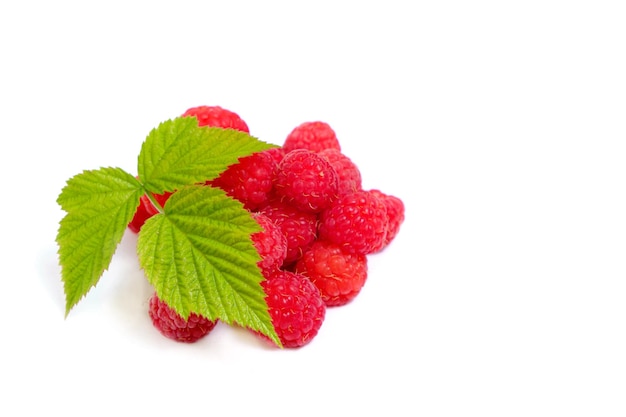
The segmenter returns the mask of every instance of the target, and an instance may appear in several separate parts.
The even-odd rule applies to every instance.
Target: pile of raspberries
[[[242,157],[207,185],[222,188],[231,197],[240,201],[261,227],[262,231],[252,234],[251,238],[261,258],[258,265],[265,279],[261,282],[274,328],[284,348],[297,348],[308,344],[319,332],[328,308],[346,305],[359,294],[367,279],[367,256],[382,251],[396,236],[404,219],[404,204],[399,198],[375,189],[363,189],[361,174],[356,164],[342,152],[335,131],[324,121],[313,121],[300,124],[289,133],[280,147]],[[185,320],[155,295],[149,300],[149,312],[153,325],[166,337],[181,342],[193,343],[207,335],[218,323],[193,313]],[[249,133],[248,125],[238,114],[218,106],[196,106],[184,112],[182,117],[196,117],[199,125],[234,129]],[[128,229],[137,233],[145,221],[158,211],[145,195]],[[159,203],[164,204],[170,193],[155,196]],[[270,341],[265,335],[255,332],[260,338]]]

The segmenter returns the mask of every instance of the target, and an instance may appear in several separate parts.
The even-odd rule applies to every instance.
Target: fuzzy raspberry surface
[[[330,148],[341,150],[341,147],[338,139],[336,133],[328,123],[321,121],[309,121],[302,123],[294,128],[287,136],[283,144],[283,149],[287,152],[297,149],[307,149],[316,152]]]
[[[287,255],[287,240],[280,228],[274,221],[262,213],[257,212],[252,214],[253,219],[262,227],[262,231],[251,234],[251,239],[261,258],[258,264],[262,274],[266,277],[280,269]]]
[[[307,276],[319,290],[325,303],[328,307],[345,305],[352,300],[359,294],[367,279],[367,255],[345,252],[340,245],[324,240],[317,240],[304,254],[295,267],[295,272]]]
[[[246,133],[250,132],[247,124],[237,113],[219,106],[214,106],[202,105],[187,109],[182,115],[182,117],[196,117],[198,121],[198,126],[204,126],[225,128],[229,128],[241,131]]]
[[[264,206],[258,211],[271,219],[277,224],[287,241],[287,251],[284,263],[286,265],[297,261],[308,248],[317,238],[317,227],[318,217],[315,213],[304,212],[291,205],[286,202],[279,199],[273,198]]]
[[[238,162],[230,166],[216,178],[208,183],[225,191],[228,195],[240,201],[247,210],[255,210],[268,202],[272,189],[278,166],[272,154],[265,152],[258,152],[245,157],[240,158]]]
[[[362,176],[359,168],[351,159],[340,150],[334,148],[330,148],[319,152],[319,154],[328,160],[336,171],[338,178],[338,195],[342,195],[362,190]]]
[[[380,248],[374,250],[376,251],[380,251],[390,244],[394,239],[398,233],[405,218],[405,207],[403,201],[398,197],[381,191],[377,189],[373,189],[369,191],[382,200],[385,205],[388,217],[387,233],[385,239]]]
[[[194,313],[190,314],[189,318],[185,320],[169,306],[165,302],[158,298],[156,293],[150,298],[149,305],[149,315],[155,328],[163,335],[168,338],[179,342],[190,343],[196,342],[208,334],[216,325],[218,321],[211,321],[204,317]]]
[[[343,250],[353,253],[368,254],[372,253],[381,247],[386,238],[388,219],[385,205],[382,200],[368,190],[363,190],[339,197],[331,206],[320,214],[319,231],[319,238],[328,240],[342,246]]]
[[[276,272],[261,283],[266,294],[266,300],[274,328],[284,348],[298,348],[308,344],[316,337],[324,321],[326,312],[326,306],[317,287],[304,275],[282,270]]]
[[[302,211],[314,213],[318,213],[330,205],[337,196],[339,181],[336,171],[329,161],[315,152],[304,149],[297,149],[286,153],[278,167],[274,182],[274,191],[277,196]]]
[[[272,148],[264,150],[263,152],[269,155],[270,155],[277,165],[281,162],[285,154],[284,148],[280,147],[275,147],[277,148]]]

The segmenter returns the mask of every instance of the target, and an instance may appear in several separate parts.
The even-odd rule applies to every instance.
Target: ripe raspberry
[[[383,243],[379,249],[375,249],[376,252],[385,248],[395,237],[399,231],[402,223],[404,222],[405,214],[405,209],[403,201],[398,197],[384,193],[381,191],[373,188],[370,192],[381,199],[385,205],[388,217],[388,221],[386,237]]]
[[[309,344],[318,333],[325,318],[326,308],[318,288],[307,278],[303,275],[285,271],[278,271],[260,283],[266,294],[266,300],[274,328],[284,348],[296,348]]]
[[[318,213],[327,207],[336,198],[339,184],[337,174],[329,161],[315,152],[304,149],[297,149],[286,153],[278,167],[274,182],[274,191],[276,195],[302,211],[314,213]]]
[[[273,157],[270,153],[262,152],[258,152],[239,159],[238,163],[231,165],[216,178],[208,183],[222,189],[230,196],[242,202],[245,208],[249,210],[255,210],[262,205],[266,204],[273,187],[273,181],[277,171],[277,165]]]
[[[340,145],[335,132],[328,123],[320,121],[312,121],[302,123],[293,129],[286,138],[283,144],[284,152],[289,152],[296,149],[307,149],[316,152],[326,149],[331,148],[340,150]]]
[[[283,201],[276,199],[271,199],[267,205],[263,207],[258,211],[271,219],[277,224],[287,241],[287,253],[283,265],[287,265],[296,261],[301,257],[303,252],[308,249],[317,237],[317,223],[318,219],[316,214],[312,213],[303,212]]]
[[[128,227],[133,233],[138,233],[143,225],[149,218],[158,213],[158,211],[146,195],[145,194],[140,197],[139,207],[138,206],[133,218],[129,224],[128,223]]]
[[[231,111],[218,106],[209,106],[204,105],[190,108],[183,113],[181,117],[187,117],[192,116],[197,118],[199,126],[205,126],[235,129],[249,134],[249,129],[245,121],[237,114]]]
[[[338,195],[341,195],[361,190],[362,188],[362,178],[360,170],[354,162],[346,155],[339,150],[333,148],[329,148],[319,152],[319,154],[326,158],[334,168],[338,176]]]
[[[381,246],[386,237],[388,219],[385,204],[370,191],[362,190],[339,197],[331,206],[320,214],[319,239],[326,239],[339,245],[346,251],[352,253],[369,254]]]
[[[155,207],[146,194],[145,194],[140,197],[140,202],[132,220],[127,227],[134,233],[138,233],[147,219],[159,213],[158,209]],[[172,193],[167,192],[163,194],[154,194],[153,196],[162,207]]]
[[[274,161],[275,161],[276,165],[280,164],[285,154],[284,148],[280,147],[276,147],[278,148],[273,148],[267,149],[263,151],[262,152],[266,153],[271,156]]]
[[[307,276],[320,291],[322,298],[327,306],[340,306],[348,303],[358,295],[365,283],[367,276],[367,255],[345,252],[341,246],[331,242],[318,239],[309,249],[297,263],[295,267],[295,272]]]
[[[251,238],[261,258],[258,264],[263,275],[267,276],[279,269],[282,265],[287,254],[287,240],[278,226],[275,222],[265,215],[261,213],[252,213],[253,217],[264,230],[251,234]]]
[[[155,328],[166,337],[176,341],[188,343],[194,343],[208,334],[216,325],[218,321],[211,321],[204,317],[194,313],[190,314],[189,318],[185,320],[155,294],[150,298],[149,305],[149,314]]]

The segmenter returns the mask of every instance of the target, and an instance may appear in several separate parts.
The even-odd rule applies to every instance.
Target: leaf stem
[[[164,211],[163,207],[154,196],[152,193],[144,188],[145,193],[151,202],[158,211],[159,213],[163,213]]]

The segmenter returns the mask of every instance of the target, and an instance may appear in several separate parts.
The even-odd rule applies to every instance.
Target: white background
[[[0,415],[39,415],[267,415],[502,416],[626,416],[626,14],[619,1],[502,1],[224,2],[72,2],[6,1],[0,7],[0,113],[2,200],[1,304]],[[135,173],[138,148],[151,128],[199,104],[219,105],[240,113],[258,138],[280,145],[291,128],[304,121],[323,120],[335,128],[345,153],[361,167],[365,188],[377,188],[404,199],[407,218],[395,242],[383,253],[370,257],[368,282],[354,303],[330,311],[315,341],[300,350],[269,349],[249,334],[224,325],[195,345],[182,345],[163,338],[151,326],[147,313],[148,287],[135,258],[136,236],[127,234],[98,286],[64,319],[64,298],[54,239],[62,213],[55,201],[66,180],[81,171],[111,164]]]

